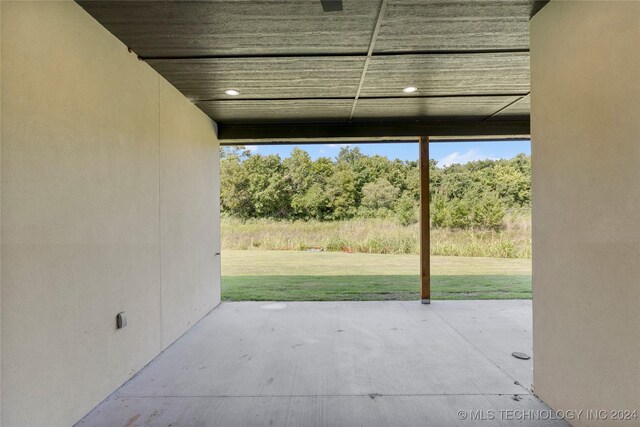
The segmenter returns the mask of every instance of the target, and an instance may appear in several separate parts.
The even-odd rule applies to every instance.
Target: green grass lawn
[[[418,300],[419,259],[418,255],[389,255],[360,253],[276,251],[258,250],[225,250],[222,254],[222,299],[236,301],[305,301]],[[433,256],[431,263],[432,285],[432,299],[531,299],[531,260],[519,259],[457,257]]]

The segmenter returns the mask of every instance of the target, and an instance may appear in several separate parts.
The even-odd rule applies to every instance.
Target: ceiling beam
[[[501,108],[496,111],[490,115],[484,118],[483,121],[489,120],[503,111],[514,104],[520,101],[530,94],[530,92],[527,93],[527,94],[520,96],[514,100],[509,102]]]
[[[360,95],[366,76],[368,67],[371,59],[382,22],[382,19],[386,10],[387,4],[387,0],[382,0],[376,21],[374,29],[370,42],[366,58],[361,76],[352,107],[349,117],[349,121],[351,121],[355,112],[356,107],[358,99]]]
[[[322,143],[335,140],[354,141],[417,140],[417,137],[427,135],[434,140],[505,139],[528,139],[530,134],[530,120],[508,120],[510,121],[436,122],[397,122],[375,123],[314,124],[260,125],[218,125],[218,137],[222,145],[289,143]]]
[[[498,49],[452,49],[446,50],[408,50],[396,51],[374,52],[369,53],[361,51],[347,52],[324,53],[320,52],[294,53],[279,53],[271,54],[267,53],[257,54],[216,55],[154,56],[138,56],[139,60],[148,61],[201,60],[220,59],[252,59],[275,58],[292,58],[315,57],[325,58],[342,57],[367,57],[365,56],[377,57],[415,55],[464,55],[487,54],[512,53],[528,53],[531,51],[527,48],[500,48]]]
[[[495,113],[493,113],[490,117],[496,114],[514,103],[527,96],[531,92],[496,92],[494,93],[489,93],[449,94],[419,95],[391,96],[361,96],[357,99],[367,100],[424,99],[461,98],[500,97],[515,97],[516,99],[511,101]],[[195,98],[188,98],[193,102],[218,102],[222,103],[227,102],[234,103],[268,101],[266,102],[277,101],[333,100],[337,101],[342,100],[353,100],[354,98],[350,96],[343,96],[341,97],[289,97],[267,98],[205,98],[201,99]]]

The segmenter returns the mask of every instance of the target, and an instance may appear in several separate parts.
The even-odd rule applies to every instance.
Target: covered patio
[[[640,1],[399,0],[27,1],[0,1],[1,45],[0,184],[0,424],[4,427],[130,426],[285,425],[527,425],[539,410],[593,411],[569,422],[575,426],[640,425],[640,148]],[[428,142],[530,139],[532,143],[532,302],[431,302],[429,283],[429,221],[422,220],[421,302],[264,304],[220,302],[220,146],[235,145],[421,141],[422,166],[428,163]],[[428,175],[422,172],[422,219],[429,218]],[[501,419],[498,410],[529,410],[527,420]],[[531,361],[515,360],[514,350],[531,354]]]
[[[203,426],[226,425],[261,426],[358,426],[474,425],[482,419],[490,425],[509,425],[518,420],[524,425],[565,425],[563,421],[535,418],[553,416],[551,409],[532,394],[532,361],[516,359],[510,354],[515,351],[532,354],[531,301],[441,301],[430,306],[414,302],[313,302],[273,303],[247,302],[222,303],[122,387],[79,422],[77,426]]]

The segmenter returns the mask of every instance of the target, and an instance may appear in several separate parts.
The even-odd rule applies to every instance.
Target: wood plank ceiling
[[[396,127],[450,123],[461,127],[471,123],[478,133],[486,123],[487,134],[528,133],[529,107],[529,18],[542,5],[528,0],[342,0],[342,10],[325,12],[321,0],[113,1],[77,1],[82,7],[140,57],[154,68],[219,125],[221,134],[227,129],[234,140],[250,139],[262,129],[266,139],[271,137],[267,130],[278,126],[297,127],[301,129],[346,129],[356,127],[362,130],[366,124],[387,125],[381,132],[395,133]],[[238,97],[225,94],[227,88],[239,91]],[[414,85],[418,90],[407,94],[402,89]]]

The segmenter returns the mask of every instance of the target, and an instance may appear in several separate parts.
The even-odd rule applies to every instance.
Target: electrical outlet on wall
[[[116,321],[117,329],[121,329],[127,326],[127,316],[125,312],[119,312],[116,317]]]

